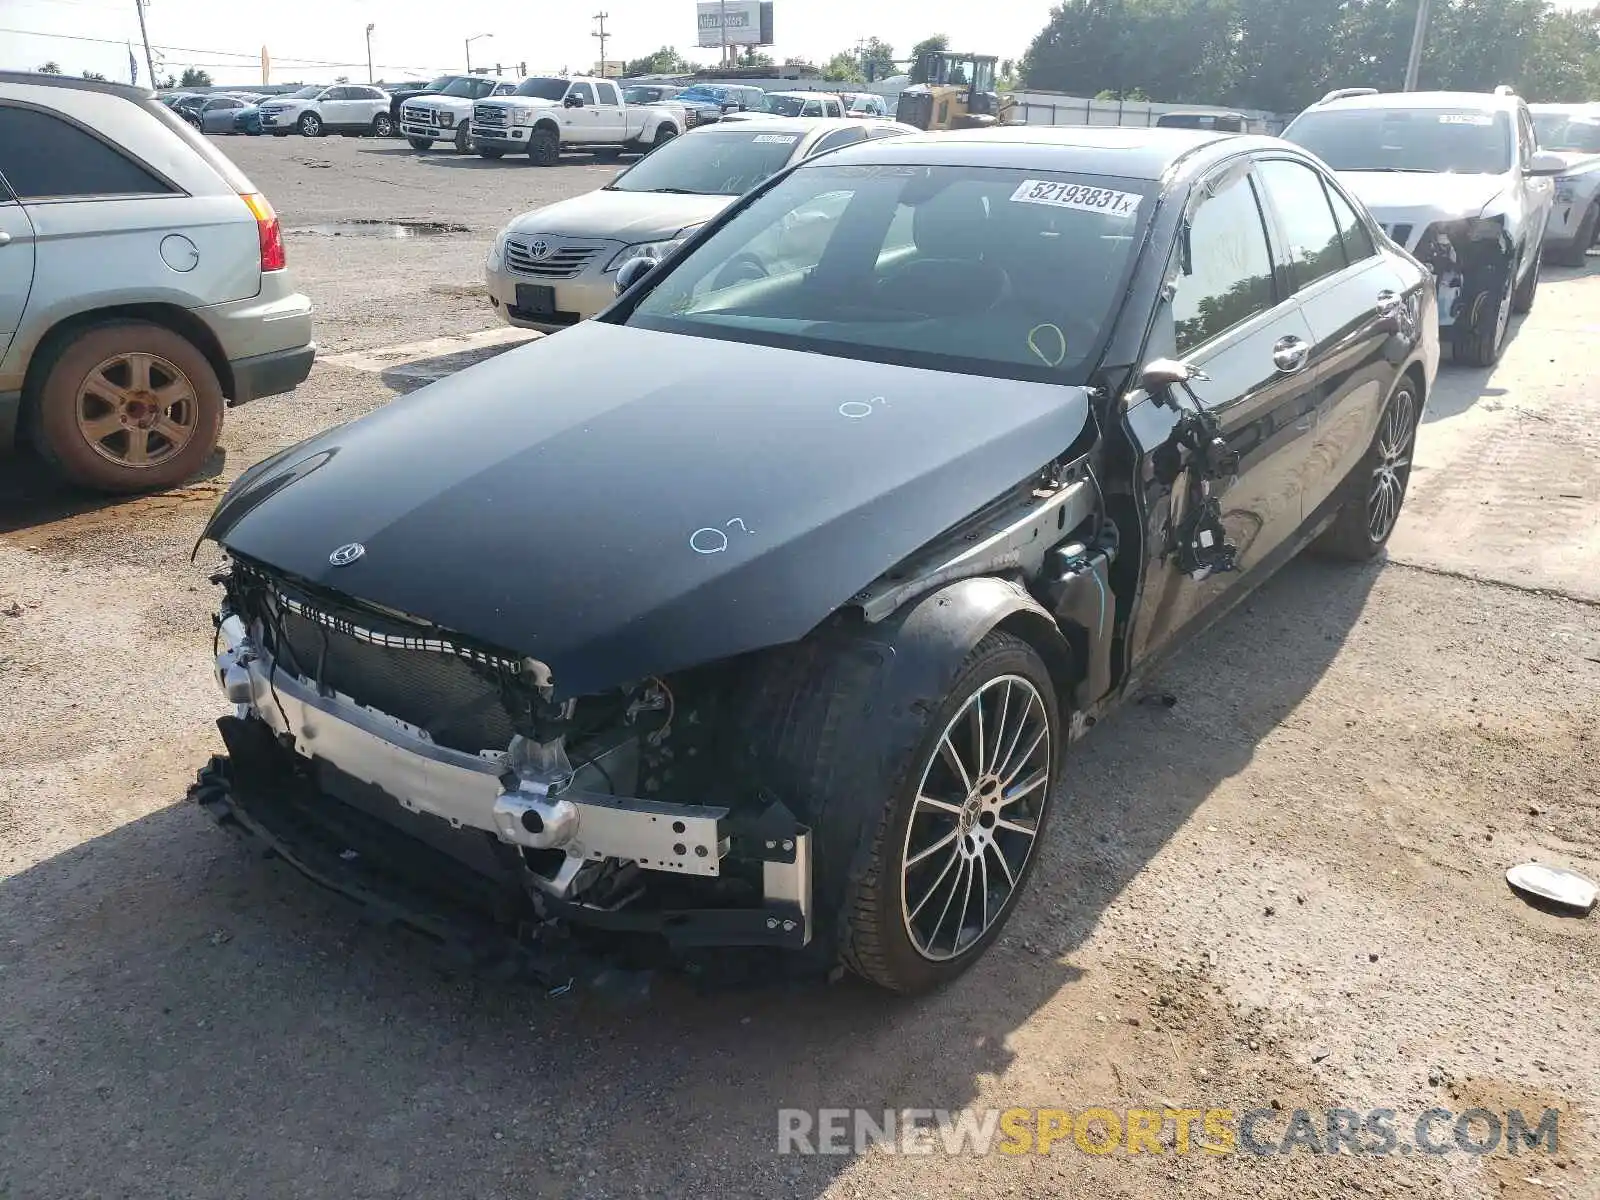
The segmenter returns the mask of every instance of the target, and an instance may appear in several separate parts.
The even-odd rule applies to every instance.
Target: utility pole
[[[594,19],[598,24],[598,30],[591,34],[599,40],[600,51],[599,74],[602,78],[605,77],[606,67],[606,43],[608,36],[605,29],[605,22],[609,14],[604,12],[595,14]]]
[[[149,75],[149,85],[153,91],[158,88],[148,35],[143,11],[147,0],[135,0]]]
[[[1417,90],[1420,67],[1430,14],[1431,0],[1418,0],[1418,7],[1412,42],[1407,64],[1403,88],[1404,92]]]
[[[367,61],[369,76],[369,85],[374,82],[374,77],[372,57],[371,37],[375,27],[374,23],[369,22],[366,26]]]
[[[722,65],[726,67],[730,66],[726,15],[726,0],[719,0],[719,19],[721,32],[722,54]]]

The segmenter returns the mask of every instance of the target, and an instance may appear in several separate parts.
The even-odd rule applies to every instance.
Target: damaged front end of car
[[[1509,297],[1514,267],[1514,251],[1503,216],[1462,218],[1436,222],[1426,228],[1413,255],[1433,272],[1436,282],[1440,330],[1467,336],[1483,328],[1485,322],[1495,320],[1502,300]]]
[[[437,936],[442,913],[462,904],[504,926],[527,929],[564,919],[598,929],[659,934],[674,950],[700,946],[804,947],[811,939],[811,831],[740,769],[725,710],[736,689],[737,664],[636,681],[593,696],[555,700],[549,667],[295,581],[238,556],[217,579],[226,592],[217,620],[216,677],[234,711],[220,723],[231,761],[197,796],[215,816],[253,835],[317,881],[373,906],[378,893],[402,921]]]

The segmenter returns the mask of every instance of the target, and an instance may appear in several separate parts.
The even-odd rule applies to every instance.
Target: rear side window
[[[813,156],[864,140],[865,133],[861,128],[851,128],[836,131],[828,134],[818,141],[811,151]]]
[[[1336,189],[1328,186],[1327,193],[1333,209],[1348,263],[1353,264],[1374,256],[1376,248],[1366,225],[1359,217],[1354,209]]]
[[[1272,307],[1274,303],[1271,257],[1262,216],[1250,179],[1243,175],[1201,204],[1191,219],[1188,238],[1189,260],[1177,283],[1171,306],[1175,324],[1176,347],[1180,355]]]
[[[1340,230],[1335,222],[1320,175],[1305,164],[1283,160],[1270,160],[1258,164],[1268,199],[1276,213],[1285,234],[1296,289],[1301,289],[1328,275],[1343,269],[1347,264]]]
[[[621,103],[614,85],[603,82],[596,84],[599,104],[614,105]]]
[[[0,172],[21,200],[67,197],[94,197],[171,194],[173,189],[146,169],[81,128],[51,114],[31,109],[0,106]]]

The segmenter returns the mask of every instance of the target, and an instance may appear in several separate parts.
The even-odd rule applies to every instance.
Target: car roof
[[[1454,108],[1477,109],[1483,112],[1513,112],[1522,101],[1516,95],[1454,91],[1381,93],[1344,97],[1311,106],[1317,111],[1338,110],[1372,110]]]
[[[709,124],[690,131],[696,135],[723,132],[762,132],[819,133],[841,128],[858,129],[874,124],[893,125],[897,122],[881,119],[875,122],[858,118],[830,117],[788,117],[763,115],[738,120]]]
[[[14,84],[68,88],[75,90],[100,92],[135,100],[153,99],[157,94],[151,89],[106,81],[95,81],[66,76],[0,70],[0,84]]]
[[[1065,171],[1159,181],[1178,162],[1212,148],[1279,149],[1304,154],[1303,150],[1277,138],[1182,128],[1109,127],[1024,125],[908,135],[904,137],[878,139],[836,151],[850,162],[947,166],[982,166]],[[835,124],[861,124],[859,119],[847,119]]]

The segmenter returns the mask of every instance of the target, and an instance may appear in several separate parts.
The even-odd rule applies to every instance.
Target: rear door
[[[625,126],[623,102],[614,84],[600,80],[594,85],[596,96],[595,136],[606,142],[622,142],[629,132]],[[644,114],[640,113],[641,123]]]
[[[241,102],[232,98],[214,98],[206,103],[202,117],[203,130],[209,133],[232,132],[235,113],[243,106]]]
[[[0,364],[4,361],[5,354],[21,321],[33,279],[35,259],[34,230],[27,214],[4,181],[0,179]],[[4,168],[4,163],[0,161],[0,173]],[[0,140],[0,152],[5,144]]]
[[[1130,647],[1135,663],[1165,648],[1216,605],[1228,601],[1250,575],[1278,565],[1301,524],[1301,488],[1314,428],[1316,395],[1308,368],[1312,346],[1309,324],[1279,274],[1258,184],[1246,159],[1238,161],[1195,191],[1204,198],[1188,215],[1188,234],[1174,249],[1172,299],[1159,307],[1147,357],[1173,355],[1202,369],[1210,377],[1191,384],[1202,405],[1215,417],[1228,448],[1240,456],[1236,477],[1215,483],[1226,543],[1235,546],[1237,570],[1192,579],[1179,565],[1177,543],[1187,515],[1195,511],[1194,466],[1182,470],[1170,486],[1170,510],[1164,527],[1151,530],[1156,542],[1146,569],[1144,597]],[[1170,478],[1172,412],[1147,398],[1127,410],[1127,430],[1143,456],[1142,473],[1146,479]]]
[[[1257,166],[1265,198],[1286,250],[1289,281],[1311,330],[1314,349],[1308,370],[1315,374],[1317,414],[1312,450],[1303,481],[1302,511],[1309,517],[1330,499],[1364,455],[1397,374],[1386,350],[1404,303],[1406,285],[1389,261],[1378,254],[1371,233],[1348,199],[1320,171],[1301,161],[1286,158],[1265,160]]]

